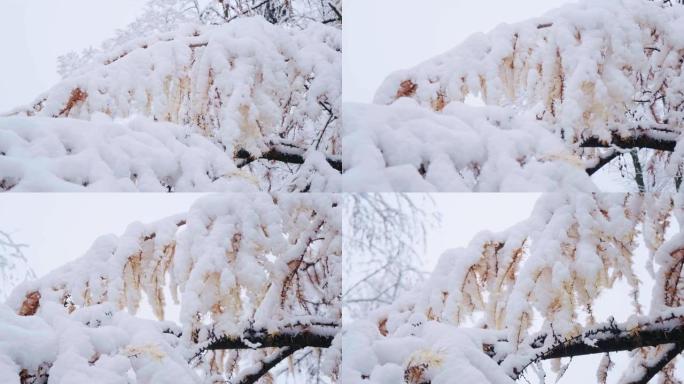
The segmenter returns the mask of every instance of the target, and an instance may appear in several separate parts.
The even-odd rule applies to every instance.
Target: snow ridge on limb
[[[57,308],[68,317],[105,304],[116,317],[120,313],[135,315],[143,299],[143,293],[158,319],[163,321],[166,301],[170,298],[180,305],[180,326],[159,321],[162,337],[173,340],[173,352],[206,374],[230,377],[264,358],[270,348],[291,347],[293,352],[308,347],[327,347],[338,329],[341,316],[339,301],[341,287],[341,228],[338,197],[331,195],[310,195],[229,194],[202,198],[186,213],[148,224],[133,223],[122,236],[108,236],[98,239],[84,256],[35,281],[25,283],[14,290],[7,303],[17,312],[28,298],[39,297],[33,315],[49,321],[56,314],[43,312],[44,307]]]
[[[0,119],[0,191],[62,191],[66,192],[83,191],[132,191],[155,192],[220,191],[258,191],[258,184],[248,172],[240,169],[213,143],[205,137],[179,125],[149,121],[140,117],[126,122],[115,122],[105,117],[86,121],[68,118],[56,119],[37,117],[30,118],[12,117]]]
[[[409,383],[448,383],[448,374],[454,366],[462,370],[483,383],[509,383],[520,376],[526,367],[547,359],[620,350],[634,351],[635,358],[626,376],[630,383],[645,382],[657,373],[667,374],[666,365],[679,354],[678,343],[684,342],[684,316],[681,305],[681,258],[684,241],[680,233],[666,234],[671,220],[683,218],[684,202],[681,195],[597,194],[549,194],[539,200],[530,218],[500,233],[482,232],[467,247],[446,252],[426,283],[411,293],[350,326],[340,336],[347,349],[371,358],[343,360],[341,371],[347,382],[391,383],[402,377]],[[597,319],[592,309],[602,291],[611,289],[619,279],[632,288],[625,298],[632,302],[633,316],[623,323],[617,323],[611,319]],[[639,298],[640,281],[635,273],[633,260],[638,247],[640,232],[657,268],[650,314],[644,315]]]
[[[191,127],[195,133],[204,136],[224,152],[229,159],[245,158],[264,159],[245,167],[259,179],[261,189],[284,190],[291,186],[282,184],[299,170],[300,166],[287,167],[288,156],[269,156],[283,147],[271,144],[284,142],[309,153],[318,152],[330,160],[330,167],[335,168],[335,158],[340,156],[339,119],[341,56],[341,34],[339,29],[312,22],[303,29],[272,25],[260,17],[238,19],[223,25],[185,25],[174,32],[147,37],[114,47],[87,66],[62,81],[37,99],[32,105],[14,110],[13,115],[87,119],[97,113],[104,113],[116,119],[139,115],[155,120]]]
[[[500,191],[552,191],[560,189],[571,189],[587,192],[596,189],[587,174],[580,158],[564,147],[563,142],[549,131],[548,124],[510,110],[498,107],[473,107],[458,103],[449,104],[439,115],[426,109],[409,99],[401,99],[388,106],[352,104],[344,104],[343,165],[343,183],[346,191],[402,191],[407,192],[430,191],[475,191],[479,192]]]

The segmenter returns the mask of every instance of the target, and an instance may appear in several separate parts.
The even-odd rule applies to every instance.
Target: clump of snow
[[[482,349],[482,340],[475,334],[437,322],[424,319],[422,323],[404,324],[388,331],[387,337],[382,337],[377,328],[366,322],[360,322],[353,324],[341,334],[343,355],[340,384],[372,383],[377,384],[393,384],[398,383],[419,384],[424,383],[445,384],[452,383],[457,376],[459,381],[477,383],[508,384],[514,383]]]
[[[78,309],[68,314],[60,304],[45,301],[35,316],[19,316],[6,305],[0,303],[0,378],[3,383],[17,383],[27,381],[40,383],[53,382],[61,383],[92,382],[111,384],[119,384],[124,382],[141,383],[201,383],[200,377],[189,367],[178,349],[178,338],[165,332],[159,323],[136,318],[125,312],[117,312],[112,304],[100,304]]]
[[[589,178],[580,159],[564,148],[563,142],[549,131],[547,123],[498,107],[472,107],[458,103],[449,104],[438,114],[421,107],[414,101],[403,97],[389,106],[346,104],[344,110],[343,160],[344,166],[343,184],[346,191],[404,191],[408,192],[429,191],[552,191],[560,189],[574,189],[580,191],[594,191],[595,187]]]

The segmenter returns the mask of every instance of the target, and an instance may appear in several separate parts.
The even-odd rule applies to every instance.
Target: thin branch
[[[590,176],[597,172],[598,171],[604,166],[608,164],[614,159],[622,154],[621,152],[617,151],[613,151],[607,155],[604,156],[599,158],[599,160],[597,164],[591,167],[586,169],[587,174]]]
[[[680,343],[675,343],[668,347],[670,347],[653,365],[643,366],[644,370],[644,375],[640,379],[632,381],[627,382],[626,384],[646,384],[658,373],[684,350],[684,343],[678,342]]]
[[[259,368],[253,367],[249,367],[250,371],[257,369],[256,371],[249,373],[243,375],[237,379],[236,384],[251,384],[255,383],[270,370],[288,357],[296,352],[298,348],[286,347],[279,350],[273,354],[268,356],[258,364],[260,364]]]
[[[638,157],[638,152],[635,148],[629,152],[635,169],[635,181],[637,184],[638,188],[641,193],[645,192],[645,186],[643,174],[643,170],[640,161]]]

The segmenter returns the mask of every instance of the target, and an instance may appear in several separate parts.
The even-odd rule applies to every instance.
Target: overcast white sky
[[[187,210],[202,194],[130,194],[122,193],[102,194],[23,193],[19,194],[0,194],[0,230],[11,233],[14,240],[29,245],[25,252],[30,264],[40,277],[55,268],[84,254],[98,236],[110,234],[121,235],[129,224],[136,221],[145,222],[155,221]]]
[[[3,53],[0,62],[0,113],[30,102],[42,92],[47,90],[61,78],[57,73],[57,57],[69,51],[80,51],[91,46],[98,47],[102,41],[113,36],[115,29],[124,27],[141,12],[145,0],[2,0],[2,7],[0,11],[0,45]]]
[[[549,10],[574,1],[566,0],[479,0],[345,0],[344,9],[343,47],[343,97],[344,101],[370,102],[381,82],[393,71],[408,68],[453,48],[470,35],[477,32],[485,32],[502,23],[513,23],[542,15]]]
[[[111,194],[93,193],[89,194],[33,193],[7,194],[0,194],[0,230],[10,233],[14,241],[29,245],[23,251],[30,265],[39,277],[68,262],[82,256],[99,236],[110,234],[121,235],[129,224],[137,221],[145,223],[155,221],[179,213],[185,212],[203,194],[129,194],[125,193]],[[143,303],[138,315],[147,318],[154,318],[150,306]],[[177,320],[178,310],[175,306],[167,306],[168,319]]]

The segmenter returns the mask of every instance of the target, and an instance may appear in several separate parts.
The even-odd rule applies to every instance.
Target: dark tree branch
[[[634,149],[630,151],[630,153],[635,171],[635,181],[637,184],[638,188],[641,193],[645,192],[645,185],[641,163],[638,157],[638,150]]]
[[[342,21],[342,14],[332,3],[328,2],[328,4],[329,6],[336,15],[339,21]]]
[[[535,336],[530,343],[531,347],[537,351],[522,364],[516,363],[509,368],[511,377],[517,379],[529,365],[543,360],[572,357],[592,354],[623,351],[629,351],[640,348],[675,343],[679,345],[684,345],[684,314],[672,314],[665,317],[660,317],[654,320],[640,322],[637,326],[629,327],[611,322],[590,328],[577,336],[562,340],[556,341],[550,346],[543,345],[548,337],[555,337],[547,332]],[[492,346],[486,346],[485,351],[494,358],[496,352]],[[507,356],[498,361],[502,364],[506,364]],[[591,346],[586,340],[591,340]]]
[[[269,333],[266,329],[258,330],[246,330],[242,336],[220,336],[214,338],[204,350],[243,349],[293,347],[298,349],[309,347],[327,348],[331,345],[335,332],[328,331],[319,333],[311,331],[311,329],[326,329],[335,331],[339,328],[339,324],[333,323],[318,323],[320,324],[302,325],[295,325],[285,328],[277,333]]]
[[[330,346],[334,337],[327,335],[323,335],[307,332],[303,332],[288,334],[268,334],[263,331],[244,338],[234,337],[221,337],[211,342],[206,349],[211,350],[238,349],[254,349],[254,345],[259,345],[259,348],[263,348],[284,347],[289,346],[299,348],[311,347],[326,348]]]
[[[627,384],[646,384],[658,373],[684,350],[684,343],[679,342],[671,345],[669,350],[663,354],[659,360],[652,365],[647,366],[643,366],[645,372],[643,376],[638,380],[627,382]]]
[[[596,137],[591,137],[586,139],[580,143],[580,147],[585,148],[607,148],[613,146],[615,146],[626,149],[638,148],[647,148],[657,150],[673,152],[677,142],[676,137],[670,138],[657,138],[643,132],[639,132],[635,136],[627,137],[623,137],[616,133],[613,133],[610,143],[603,141]]]
[[[684,343],[684,327],[680,325],[676,328],[666,329],[655,327],[652,329],[646,329],[632,333],[623,331],[616,329],[606,329],[594,332],[586,332],[584,336],[591,337],[594,335],[599,336],[612,335],[612,337],[608,337],[601,339],[597,339],[594,346],[588,345],[580,338],[573,338],[552,348],[541,355],[541,360],[579,356],[599,353],[623,351],[628,351],[643,347],[654,346],[670,343],[675,341]]]
[[[236,152],[235,158],[247,160],[237,166],[241,168],[254,161],[260,159],[296,164],[304,164],[303,150],[299,153],[295,153],[295,151],[289,152],[283,151],[275,147],[271,147],[268,151],[262,154],[258,157],[254,156],[245,149],[241,149]],[[342,172],[342,161],[339,159],[329,157],[325,158],[330,166],[339,172]]]

